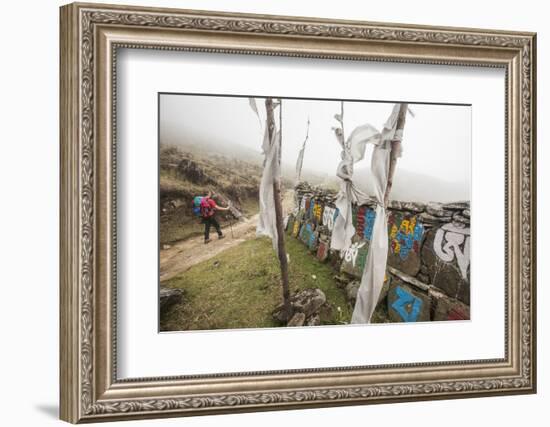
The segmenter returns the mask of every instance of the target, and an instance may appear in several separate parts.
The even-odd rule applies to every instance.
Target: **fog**
[[[397,198],[421,201],[436,200],[445,201],[470,199],[471,159],[471,111],[470,106],[409,104],[414,116],[408,115],[404,131],[403,146],[403,155],[398,161],[393,194]],[[232,153],[237,157],[246,152],[260,154],[262,135],[259,120],[250,107],[248,98],[167,94],[160,96],[160,138],[162,144],[187,145],[198,142],[208,150]],[[340,112],[341,102],[335,101],[282,99],[282,162],[289,167],[294,167],[300,149],[305,138],[308,118],[310,120],[309,137],[306,147],[303,165],[304,171],[333,177],[340,159],[340,147],[335,138],[331,127],[338,125],[333,115]],[[344,105],[344,130],[347,137],[357,125],[369,123],[381,130],[393,107],[392,103],[346,101]],[[355,166],[358,184],[364,187],[368,182],[371,148],[368,148],[366,158]],[[261,113],[265,114],[264,99],[258,98],[256,102]],[[402,194],[409,191],[410,197]],[[279,109],[275,118],[279,119]]]

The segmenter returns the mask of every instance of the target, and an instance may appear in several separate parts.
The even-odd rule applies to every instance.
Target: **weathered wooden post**
[[[303,159],[305,151],[306,144],[308,140],[309,134],[310,120],[308,116],[306,135],[303,144],[298,156],[296,168],[296,183],[299,183],[301,180],[301,172],[303,164]],[[282,108],[281,111],[282,113]]]
[[[399,139],[397,140],[392,140],[391,144],[390,163],[389,168],[387,185],[384,197],[384,205],[387,206],[389,201],[389,196],[392,188],[393,182],[393,178],[396,166],[397,158],[398,153],[401,151],[401,140]],[[408,103],[401,103],[396,125],[396,133],[402,133],[405,125],[406,120],[406,116],[408,109]]]
[[[281,196],[281,181],[280,176],[275,176],[273,183],[273,192],[276,220],[278,255],[281,270],[281,274],[283,294],[283,307],[285,320],[288,321],[292,315],[291,310],[289,284],[288,262],[285,245],[284,235],[283,214]],[[274,106],[272,98],[267,98],[265,102],[267,115],[268,133],[270,143],[281,144],[282,137],[277,141],[273,141],[273,135],[275,131]],[[280,115],[280,132],[282,132],[282,100],[279,101]],[[277,160],[280,166],[281,146],[279,146],[279,156]]]

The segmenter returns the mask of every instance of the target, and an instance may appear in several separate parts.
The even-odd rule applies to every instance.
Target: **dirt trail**
[[[229,226],[223,227],[222,230],[226,238],[219,240],[214,230],[211,231],[212,239],[210,243],[204,245],[204,238],[202,235],[175,243],[168,249],[161,249],[160,254],[160,282],[165,281],[189,269],[194,265],[209,259],[215,256],[221,252],[255,237],[256,227],[259,215],[257,214],[251,217],[232,224],[233,233]],[[291,189],[285,192],[283,200],[283,210],[285,215],[292,209],[294,193]]]

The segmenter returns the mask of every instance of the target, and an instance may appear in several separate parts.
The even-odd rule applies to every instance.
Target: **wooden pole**
[[[393,178],[395,171],[397,159],[397,154],[399,153],[401,145],[401,140],[392,140],[391,144],[390,163],[389,168],[387,185],[384,197],[384,206],[388,207],[389,197],[392,187],[393,183]],[[408,103],[401,103],[396,126],[396,132],[400,131],[402,132],[404,128],[406,120],[406,116],[408,109]]]
[[[306,133],[306,136],[302,146],[302,162],[300,165],[300,167],[297,176],[297,182],[299,183],[301,179],[301,173],[303,162],[303,157],[305,153],[305,149],[309,134],[309,130],[310,122],[309,115],[308,117]],[[281,129],[282,127],[282,119],[281,121]],[[281,111],[282,113],[282,109],[281,107]]]
[[[287,322],[292,315],[291,310],[290,297],[288,263],[284,238],[283,212],[281,198],[281,182],[280,177],[276,177],[273,182],[273,189],[276,220],[278,255],[281,271],[281,278],[283,294],[283,301],[284,317]],[[266,106],[269,140],[272,141],[272,137],[275,130],[275,125],[273,101],[271,98],[267,98],[265,102]],[[280,113],[279,117],[280,123],[280,132],[282,132],[282,103],[280,99],[279,103]],[[280,166],[281,146],[279,146],[279,157],[277,160]],[[274,141],[273,143],[281,144],[282,138],[278,141]]]

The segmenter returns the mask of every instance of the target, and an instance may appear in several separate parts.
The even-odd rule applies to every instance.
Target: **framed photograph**
[[[61,7],[61,207],[60,359],[61,419],[74,423],[84,422],[527,393],[536,392],[536,128],[536,35],[528,33],[103,5],[73,4]]]

